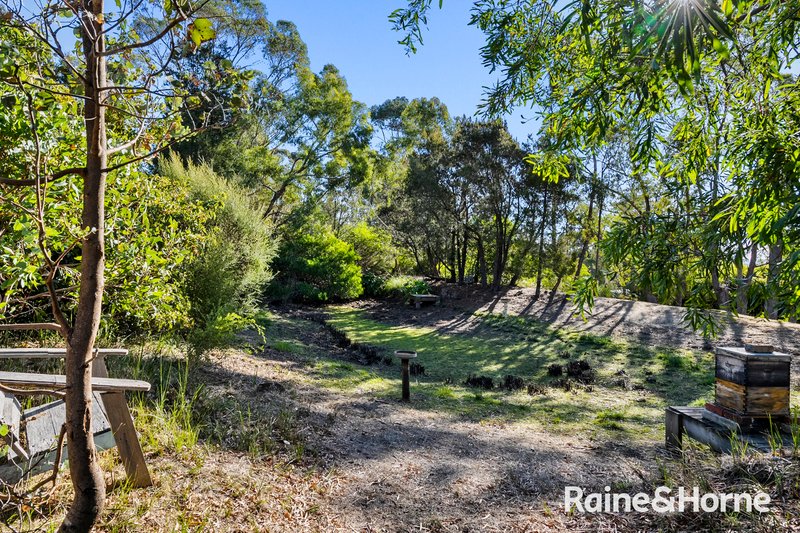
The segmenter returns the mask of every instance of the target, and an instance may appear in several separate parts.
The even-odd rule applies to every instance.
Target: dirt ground
[[[566,514],[563,509],[564,486],[573,485],[600,491],[608,484],[615,491],[651,493],[661,465],[668,462],[661,442],[644,443],[608,436],[554,434],[522,423],[468,420],[444,411],[425,410],[354,387],[340,390],[321,386],[314,364],[318,357],[353,362],[353,354],[337,346],[330,330],[318,322],[325,310],[285,306],[274,310],[279,319],[274,325],[306,346],[302,354],[267,346],[253,350],[230,350],[212,355],[196,377],[213,397],[223,398],[247,413],[247,418],[228,422],[230,429],[246,425],[258,435],[259,426],[290,412],[292,434],[281,451],[254,456],[239,442],[226,442],[181,452],[150,452],[148,458],[157,486],[111,497],[112,514],[102,530],[205,531],[460,531],[647,531],[676,529],[658,517],[646,514],[606,515]],[[425,325],[453,334],[468,334],[476,325],[475,311],[526,315],[559,327],[569,327],[657,345],[703,348],[704,340],[681,326],[679,308],[599,298],[594,315],[584,323],[561,296],[533,301],[531,291],[518,288],[498,297],[484,293],[455,294],[438,306],[416,310],[397,302],[361,302],[354,304],[374,319],[389,323]],[[745,318],[730,323],[721,342],[766,341],[790,352],[800,338],[799,326]],[[297,441],[303,444],[302,458],[294,459],[291,451]],[[772,530],[800,527],[792,518]],[[118,526],[124,519],[135,526]]]
[[[464,421],[450,414],[419,410],[397,401],[374,398],[371,394],[356,391],[338,392],[312,385],[304,377],[305,363],[294,355],[267,350],[264,354],[228,356],[217,361],[219,370],[279,384],[265,389],[280,392],[302,417],[305,437],[318,468],[337,480],[316,505],[322,506],[310,524],[325,530],[360,531],[609,531],[648,528],[647,516],[568,516],[562,511],[563,486],[572,485],[602,490],[606,484],[629,491],[649,490],[659,464],[667,460],[660,443],[628,445],[623,441],[599,441],[587,436],[560,436],[522,426]],[[415,310],[398,303],[361,302],[355,305],[382,322],[432,326],[449,333],[468,333],[475,324],[474,311],[517,314],[548,322],[555,327],[567,327],[654,344],[698,349],[710,347],[702,338],[681,326],[681,309],[666,306],[609,299],[598,299],[594,314],[584,322],[561,296],[533,301],[531,291],[520,288],[497,298],[475,293],[446,298],[441,306]],[[749,318],[730,318],[720,343],[768,342],[783,350],[791,350],[800,338],[800,327]],[[304,342],[327,356],[348,358],[344,350],[333,347],[328,331],[319,327],[306,330]],[[308,318],[309,311],[301,308],[281,309],[282,315]]]
[[[304,358],[268,349],[260,354],[229,353],[213,361],[215,365],[205,371],[204,380],[231,393],[243,391],[242,400],[256,404],[262,391],[295,411],[312,461],[327,479],[335,479],[323,496],[313,503],[319,508],[311,518],[302,513],[305,526],[327,531],[614,531],[626,524],[626,517],[571,518],[561,511],[564,485],[600,488],[610,484],[626,488],[638,487],[654,473],[654,458],[664,455],[658,447],[645,448],[620,442],[598,441],[579,436],[566,438],[510,424],[490,424],[466,421],[450,414],[419,410],[399,401],[374,398],[372,394],[355,391],[340,392],[315,386],[303,377],[308,368]],[[310,347],[327,347],[329,357],[351,358],[343,349],[332,348],[328,331],[321,327],[306,330],[303,341]],[[294,518],[289,518],[285,527],[291,531]]]

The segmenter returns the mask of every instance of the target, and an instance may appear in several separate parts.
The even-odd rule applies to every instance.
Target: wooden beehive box
[[[721,408],[718,413],[730,418],[755,419],[771,418],[776,419],[788,417],[790,405],[790,371],[791,355],[783,353],[774,352],[770,346],[759,346],[747,345],[743,347],[717,347],[716,355],[715,406]]]

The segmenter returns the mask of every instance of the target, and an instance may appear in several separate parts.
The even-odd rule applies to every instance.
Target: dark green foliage
[[[386,278],[380,275],[370,271],[362,271],[362,278],[363,296],[369,298],[383,298],[389,296],[389,292],[386,286]]]
[[[403,285],[402,290],[403,296],[408,297],[413,294],[431,294],[431,287],[425,280],[415,279],[410,281]]]
[[[361,268],[358,264],[359,257],[351,245],[339,239],[329,231],[323,230],[318,233],[304,233],[286,238],[281,245],[278,255],[273,263],[273,267],[276,272],[276,279],[271,283],[267,295],[274,300],[292,300],[317,303],[352,299],[360,296],[363,292]]]

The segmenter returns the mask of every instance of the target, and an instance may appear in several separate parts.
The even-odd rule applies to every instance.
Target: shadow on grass
[[[651,427],[663,424],[663,408],[669,405],[702,404],[713,392],[713,358],[709,353],[683,351],[671,348],[656,348],[634,342],[628,343],[590,334],[560,331],[523,317],[488,314],[474,316],[476,323],[468,332],[446,333],[433,327],[387,324],[366,318],[362,310],[332,309],[331,323],[348,334],[352,340],[391,350],[412,349],[419,353],[417,361],[425,367],[425,376],[417,379],[414,388],[419,398],[417,408],[443,411],[474,419],[501,418],[509,421],[532,420],[573,430],[588,423],[591,429],[605,424],[594,424],[597,414],[609,409],[624,414],[624,423],[604,425],[625,428],[636,434],[638,426]],[[530,383],[544,386],[545,395],[529,397],[525,393],[498,390],[480,391],[463,386],[465,379],[472,374],[491,377],[497,385],[508,375],[518,376]],[[587,361],[596,372],[595,380],[588,386],[573,382],[571,391],[559,390],[562,379],[548,376],[548,367],[577,360]],[[375,366],[370,380],[378,376],[395,381],[397,369],[391,372]],[[378,395],[388,394],[376,389]]]

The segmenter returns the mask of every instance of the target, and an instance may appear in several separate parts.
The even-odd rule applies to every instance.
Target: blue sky
[[[345,77],[355,98],[371,106],[396,96],[417,97],[438,97],[445,103],[453,116],[474,114],[481,99],[484,86],[491,85],[496,78],[481,63],[479,51],[484,41],[481,31],[468,25],[471,0],[447,0],[440,12],[437,1],[429,17],[429,29],[424,35],[424,44],[416,54],[408,56],[397,40],[402,37],[391,30],[388,17],[392,10],[403,5],[404,0],[264,0],[271,20],[285,19],[295,23],[308,47],[312,67],[318,71],[326,64],[333,63]],[[537,120],[523,124],[521,113],[530,118],[534,115],[531,110],[521,110],[506,118],[512,133],[521,141],[538,129]]]

